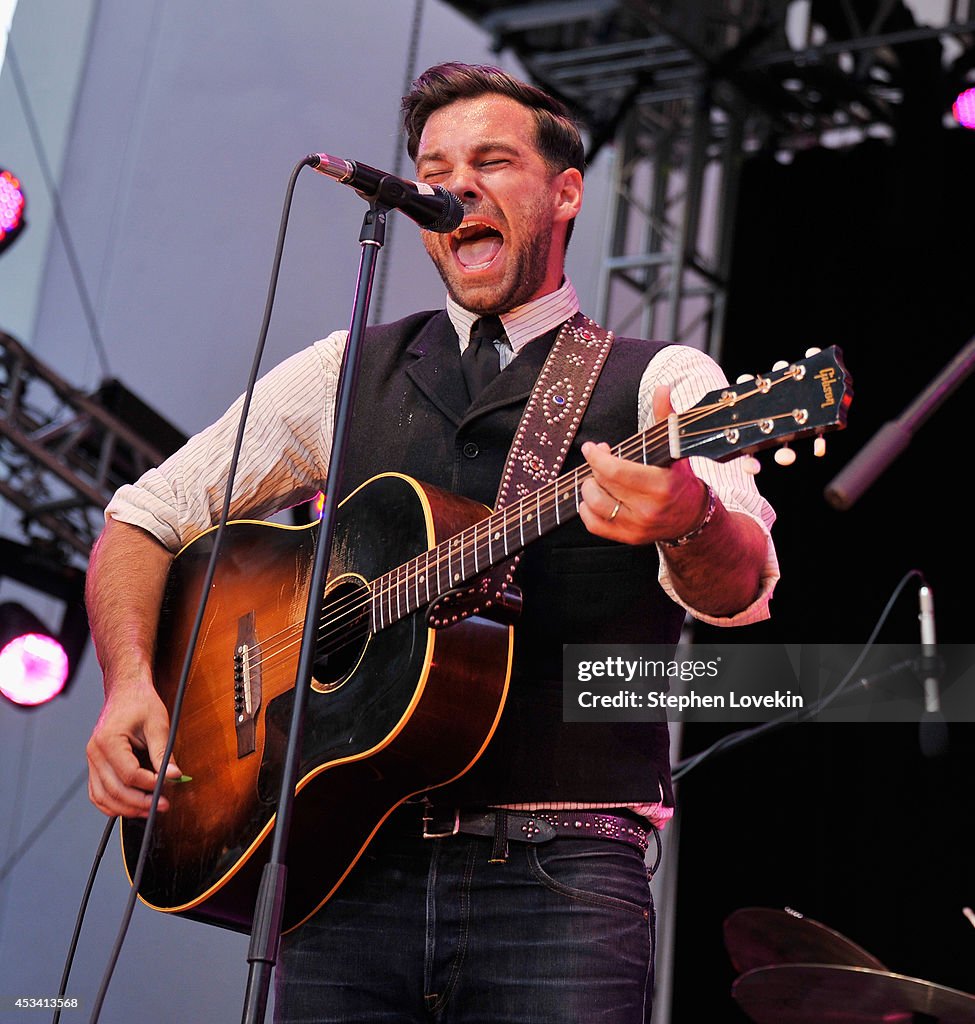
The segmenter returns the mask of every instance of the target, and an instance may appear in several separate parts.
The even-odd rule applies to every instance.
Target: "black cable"
[[[83,312],[104,377],[110,377],[111,373],[105,345],[101,335],[93,305],[82,275],[80,262],[65,217],[59,191],[46,155],[41,134],[33,111],[15,52],[8,38],[6,53],[6,63],[10,67],[14,83],[43,177],[51,199],[55,221],[61,236],[69,266],[79,297]]]
[[[122,922],[101,984],[94,1003],[90,1024],[97,1022],[133,914],[148,854],[151,836],[168,764],[171,758],[191,664],[201,630],[207,602],[210,594],[233,495],[233,487],[243,443],[244,430],[266,342],[281,263],[287,227],[296,181],[301,170],[313,162],[315,156],[307,156],[294,166],[289,180],[278,233],[263,321],[243,401],[220,518],[213,534],[214,542],[201,590],[201,597],[192,629],[189,635],[183,664],[171,711],[170,733],[160,766],[148,813],[142,842],[132,878],[131,890],[123,912]]]
[[[754,727],[738,731],[723,737],[701,752],[678,762],[673,771],[672,778],[676,782],[695,767],[720,753],[724,753],[767,732],[780,727],[805,721],[819,714],[844,692],[873,646],[880,631],[890,614],[903,589],[913,577],[924,581],[924,575],[918,570],[912,569],[904,575],[892,593],[866,642],[851,667],[831,692],[798,715],[792,712]]]
[[[77,916],[75,926],[69,946],[58,994],[59,1001],[64,998],[67,990],[67,986],[88,904],[100,864],[118,817],[111,817],[106,824],[89,875]],[[52,1024],[59,1024],[61,1009],[60,1004],[54,1014]]]

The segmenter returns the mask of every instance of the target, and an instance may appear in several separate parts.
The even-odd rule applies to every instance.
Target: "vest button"
[[[462,451],[465,457],[472,459],[477,457],[479,453],[479,448],[477,444],[473,442],[468,442],[464,444]]]

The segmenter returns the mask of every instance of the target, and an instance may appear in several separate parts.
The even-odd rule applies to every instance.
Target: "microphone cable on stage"
[[[874,644],[903,590],[910,580],[918,579],[925,585],[925,578],[919,570],[911,569],[903,576],[893,591],[868,638],[851,667],[831,692],[798,715],[792,712],[750,728],[737,731],[719,739],[704,750],[675,764],[672,774],[673,782],[677,781],[695,767],[720,753],[724,753],[763,734],[786,725],[796,724],[819,714],[837,699],[848,687]]]
[[[68,950],[58,992],[57,1005],[51,1024],[59,1024],[61,1013],[61,1001],[65,998],[70,974],[88,905],[99,867],[118,818],[113,817],[108,820],[101,837],[82,898]]]
[[[201,595],[193,625],[188,638],[187,647],[171,711],[170,732],[153,792],[136,866],[132,874],[130,892],[123,911],[121,924],[93,1005],[90,1024],[97,1023],[131,921],[143,875],[163,785],[166,780],[166,768],[172,755],[192,659],[201,632],[207,601],[211,591],[221,545],[229,515],[235,479],[243,443],[244,431],[265,347],[283,254],[285,236],[298,175],[303,168],[312,164],[312,157],[305,157],[294,166],[289,179],[277,238],[264,314],[257,345],[243,400],[220,516],[215,530],[213,547],[201,588]]]

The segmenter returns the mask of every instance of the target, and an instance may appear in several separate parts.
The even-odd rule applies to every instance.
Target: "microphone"
[[[463,204],[459,198],[439,185],[430,186],[424,183],[407,180],[358,162],[346,160],[324,153],[310,155],[310,166],[317,171],[352,187],[367,200],[376,201],[389,208],[399,209],[425,230],[448,234],[459,226],[464,216]]]
[[[939,661],[937,653],[933,596],[930,588],[925,584],[919,588],[919,614],[922,654],[920,666],[923,677],[924,709],[920,723],[920,745],[924,757],[935,757],[944,753],[948,746],[947,727],[941,711],[939,672]]]

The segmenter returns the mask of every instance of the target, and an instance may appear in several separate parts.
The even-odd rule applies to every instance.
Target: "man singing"
[[[277,975],[276,1012],[279,1022],[636,1023],[649,1018],[653,960],[653,914],[645,858],[647,846],[673,813],[667,729],[663,723],[563,723],[560,705],[563,643],[676,643],[685,614],[726,626],[764,619],[778,571],[769,531],[775,515],[737,463],[678,460],[664,469],[618,458],[609,449],[726,383],[711,359],[680,344],[621,338],[613,340],[562,469],[589,464],[578,515],[527,548],[515,574],[525,602],[517,623],[510,691],[499,725],[483,756],[461,777],[395,809],[334,895],[314,915],[284,936]],[[452,191],[464,204],[464,222],[452,233],[424,232],[424,243],[447,288],[446,307],[368,329],[344,475],[338,486],[343,497],[380,472],[392,470],[494,507],[528,397],[563,326],[579,312],[576,293],[564,273],[564,253],[583,198],[583,147],[577,127],[558,101],[496,68],[448,63],[424,71],[402,102],[407,143],[419,180]],[[161,765],[170,721],[153,685],[154,641],[162,594],[173,554],[213,524],[219,514],[239,408],[234,408],[157,469],[117,492],[88,574],[91,630],[105,679],[106,702],[88,747],[91,799],[104,813],[145,817],[159,770],[179,777],[178,765]],[[337,331],[282,363],[260,382],[251,412],[230,513],[235,518],[259,518],[312,496],[326,480],[345,331]],[[168,787],[161,811],[180,799],[179,787]],[[343,822],[322,821],[321,842]]]

